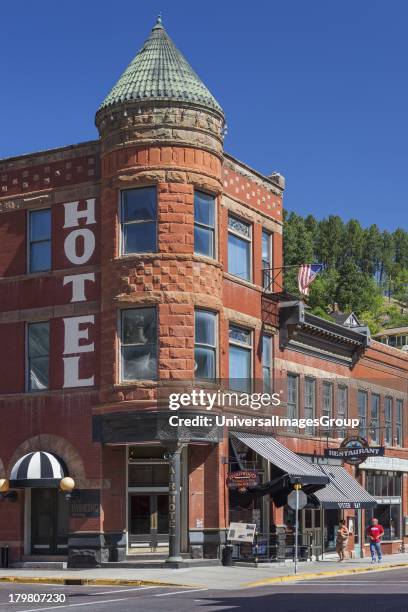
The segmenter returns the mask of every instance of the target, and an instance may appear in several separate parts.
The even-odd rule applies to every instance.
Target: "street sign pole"
[[[299,490],[301,485],[297,484],[295,486],[296,494],[296,498],[295,521],[295,562],[294,571],[295,575],[297,574],[298,554],[298,544],[299,522]]]
[[[299,523],[299,511],[307,505],[307,496],[302,490],[302,484],[297,481],[294,485],[294,489],[288,496],[287,502],[290,507],[295,511],[295,540],[294,553],[295,571],[295,575],[297,572],[298,559],[298,555]]]

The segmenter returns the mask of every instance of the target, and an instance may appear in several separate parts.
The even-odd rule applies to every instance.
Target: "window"
[[[263,288],[272,290],[271,284],[272,278],[272,274],[271,270],[272,266],[272,235],[263,229],[262,234],[262,264],[263,284]]]
[[[298,418],[298,376],[293,374],[288,374],[287,379],[287,418],[294,419]]]
[[[40,210],[29,212],[29,273],[51,270],[51,209]]]
[[[157,249],[157,195],[155,187],[143,187],[141,188],[125,190],[121,192],[121,215],[122,237],[122,254],[149,252],[155,252]]]
[[[384,401],[384,415],[385,433],[384,440],[386,445],[392,445],[392,422],[393,400],[391,397],[386,397]]]
[[[372,393],[371,398],[371,416],[370,429],[371,437],[372,441],[378,443],[379,439],[379,423],[380,401],[380,395]]]
[[[156,312],[155,308],[138,308],[136,309],[129,309],[121,311],[121,374],[122,380],[130,380],[155,379],[157,375],[157,335]]]
[[[359,435],[364,438],[366,437],[366,431],[367,409],[367,392],[359,390],[358,393],[358,415],[360,423],[359,430]]]
[[[252,349],[252,333],[248,330],[232,324],[229,329],[229,371],[230,387],[238,391],[245,392],[250,392],[251,388]]]
[[[309,378],[305,378],[304,385],[304,419],[315,419],[315,411],[316,389],[316,383],[314,379]],[[315,430],[313,425],[306,425],[305,429],[305,433],[310,435],[314,435]]]
[[[208,311],[200,310],[195,310],[195,317],[195,377],[201,379],[215,379],[216,375],[216,315]]]
[[[323,383],[323,397],[322,412],[322,416],[327,417],[330,419],[332,418],[333,398],[333,384],[325,381]],[[329,428],[329,425],[324,426],[325,429]]]
[[[384,540],[388,541],[400,538],[401,514],[401,498],[401,483],[401,474],[396,472],[376,471],[373,473],[367,469],[366,490],[376,498],[383,498],[382,500],[379,499],[376,507],[366,511],[366,524],[368,524],[372,517],[378,518],[379,522],[384,528]],[[383,499],[385,498],[394,498],[389,500]],[[381,501],[391,503],[381,503]]]
[[[214,258],[215,229],[215,198],[205,193],[199,191],[195,191],[194,196],[194,253]]]
[[[27,387],[28,391],[35,391],[44,390],[49,388],[49,322],[32,323],[27,325],[27,353],[28,357]]]
[[[339,386],[337,390],[337,418],[342,419],[346,419],[348,412],[348,391],[347,387]],[[346,429],[338,429],[338,438],[345,438],[347,434]]]
[[[263,380],[263,391],[269,393],[272,389],[272,337],[266,334],[262,334],[262,358]]]
[[[402,446],[403,444],[402,431],[402,418],[403,406],[403,402],[401,399],[397,399],[396,402],[396,417],[395,421],[396,427],[396,445],[398,446]]]
[[[251,226],[235,217],[229,216],[228,221],[228,271],[232,274],[246,280],[251,280]]]

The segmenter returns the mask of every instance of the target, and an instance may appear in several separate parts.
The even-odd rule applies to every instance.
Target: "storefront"
[[[372,518],[377,518],[384,529],[383,546],[385,552],[396,552],[401,548],[405,534],[405,517],[403,511],[403,494],[404,488],[403,483],[408,471],[408,461],[403,459],[391,457],[368,458],[360,467],[364,471],[365,483],[365,489],[376,499],[377,507],[365,513],[365,526],[368,526]],[[366,545],[369,542],[366,537]]]

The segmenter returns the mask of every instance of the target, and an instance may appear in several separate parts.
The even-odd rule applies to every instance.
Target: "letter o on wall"
[[[72,231],[65,239],[64,246],[65,255],[70,262],[77,265],[82,265],[89,261],[95,250],[95,237],[93,232],[89,229],[84,228]],[[82,242],[82,254],[78,254],[78,250],[81,246],[80,242]],[[77,240],[82,237],[82,241]]]

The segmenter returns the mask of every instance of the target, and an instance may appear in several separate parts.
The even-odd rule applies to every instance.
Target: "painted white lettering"
[[[73,356],[71,357],[63,357],[64,367],[64,381],[63,388],[77,387],[94,386],[94,376],[87,378],[79,378],[79,364],[80,356]]]
[[[86,300],[85,289],[85,285],[86,281],[95,282],[95,273],[88,273],[84,274],[71,275],[64,277],[63,282],[64,287],[67,283],[72,283],[72,295],[71,302],[78,302]]]
[[[77,227],[79,226],[79,219],[84,218],[86,219],[86,225],[88,225],[96,223],[95,216],[95,198],[86,200],[86,208],[78,211],[79,201],[66,203],[64,204],[65,212],[65,219],[64,228]]]
[[[64,355],[95,351],[93,341],[87,344],[81,343],[80,345],[80,340],[89,340],[89,327],[79,328],[82,325],[94,324],[94,315],[87,315],[85,316],[73,317],[64,319],[65,334],[64,335]]]
[[[77,265],[82,265],[89,261],[95,250],[95,238],[94,234],[90,229],[82,228],[71,232],[65,239],[64,246],[65,255],[70,262]],[[77,239],[82,237],[83,243],[83,250],[82,254],[78,254],[77,249],[78,244]]]

